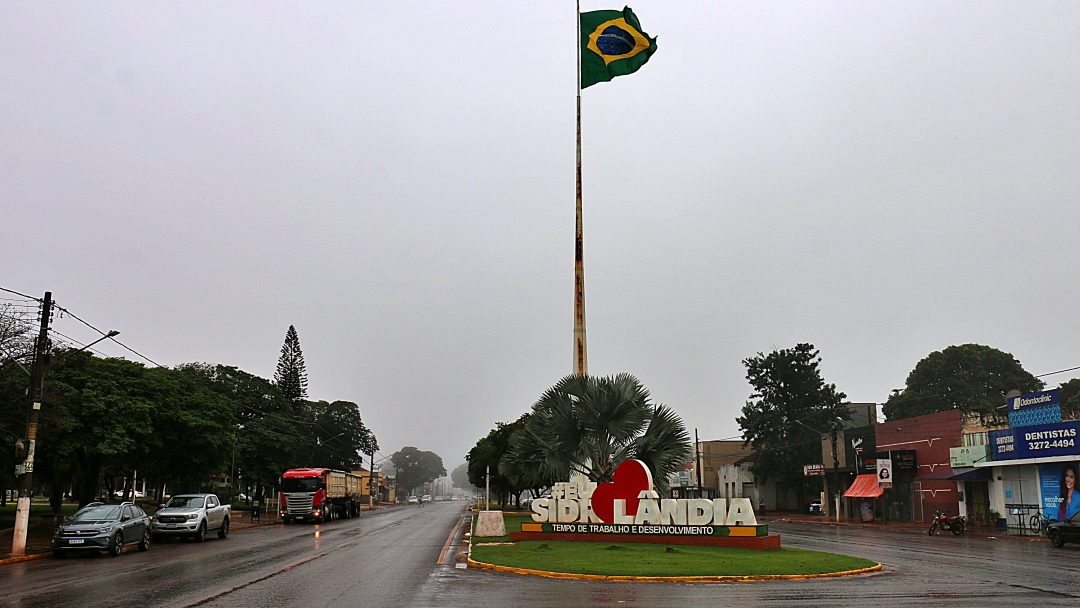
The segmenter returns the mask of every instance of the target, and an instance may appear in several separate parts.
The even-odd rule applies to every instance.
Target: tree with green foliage
[[[803,465],[822,462],[821,433],[829,432],[841,421],[850,418],[847,408],[842,404],[847,395],[837,391],[834,384],[827,384],[821,376],[819,353],[812,344],[801,343],[787,349],[775,349],[768,354],[760,353],[743,361],[747,371],[746,377],[754,391],[742,409],[742,415],[736,419],[743,433],[744,444],[752,447],[754,452],[751,470],[758,481],[775,480],[797,489],[801,505],[803,490]]]
[[[1065,382],[1059,386],[1060,392],[1060,399],[1063,419],[1068,420],[1073,420],[1080,419],[1080,378],[1076,378]]]
[[[1014,389],[1024,393],[1041,391],[1045,384],[1024,369],[1018,360],[1010,354],[987,346],[976,344],[952,345],[932,353],[917,363],[908,376],[905,388],[889,397],[883,409],[887,419],[894,420],[956,409],[965,414],[974,413],[993,415],[1005,402],[1005,394]]]
[[[624,373],[608,377],[568,375],[547,390],[532,408],[531,414],[512,451],[516,464],[508,463],[507,472],[513,472],[515,467],[546,480],[567,480],[572,473],[579,473],[597,483],[611,481],[616,467],[627,459],[639,459],[648,466],[659,489],[666,489],[668,475],[680,467],[690,458],[691,450],[689,436],[681,419],[667,406],[653,403],[647,389],[632,375]]]
[[[295,404],[284,396],[274,382],[229,366],[206,364],[185,364],[178,369],[192,381],[221,396],[230,404],[234,413],[233,435],[235,439],[235,474],[261,493],[265,487],[276,487],[282,472],[290,468],[305,466],[310,455],[310,430],[313,424],[301,404]]]
[[[391,460],[395,468],[397,487],[412,492],[420,488],[425,484],[447,474],[440,456],[430,451],[423,451],[408,445],[392,455]]]
[[[497,497],[500,504],[506,504],[506,498],[521,491],[508,476],[499,472],[500,461],[508,451],[510,439],[514,432],[523,427],[521,418],[513,423],[496,422],[496,428],[491,430],[488,435],[480,439],[466,456],[469,483],[478,488],[484,488],[487,481],[487,473],[490,469],[490,490],[493,496]]]
[[[284,343],[281,350],[274,378],[275,383],[282,394],[295,405],[307,398],[307,387],[308,383],[304,358],[300,346],[298,335],[294,326],[290,325],[287,331]]]
[[[315,423],[312,428],[314,446],[309,466],[330,468],[342,470],[358,470],[364,465],[364,455],[373,455],[378,449],[378,443],[374,435],[363,423],[358,404],[347,401],[335,401],[331,403],[320,401],[308,404]]]
[[[451,471],[450,476],[453,487],[464,489],[471,489],[472,485],[470,482],[468,474],[468,461],[460,465]]]

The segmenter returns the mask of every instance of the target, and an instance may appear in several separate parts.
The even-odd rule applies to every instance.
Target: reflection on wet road
[[[422,509],[405,507],[363,514],[360,518],[336,521],[325,525],[277,525],[236,531],[226,540],[210,539],[203,544],[179,541],[153,546],[148,553],[128,552],[118,558],[83,556],[62,560],[45,559],[0,567],[0,604],[24,606],[195,606],[278,606],[288,604],[299,606],[412,606],[414,595],[433,570],[447,537],[464,512],[465,502],[435,503]]]
[[[850,578],[727,584],[637,584],[555,580],[435,565],[463,511],[463,503],[435,503],[423,508],[398,508],[319,526],[274,526],[238,531],[227,540],[208,540],[205,544],[173,543],[153,547],[149,553],[130,552],[116,559],[101,557],[35,561],[0,567],[0,605],[37,606],[211,606],[215,607],[280,606],[493,607],[535,605],[547,607],[608,606],[866,606],[1080,606],[1080,546],[1057,551],[1044,542],[945,536],[931,538],[922,534],[771,522],[772,530],[783,534],[784,545],[856,555],[885,563],[884,573]]]

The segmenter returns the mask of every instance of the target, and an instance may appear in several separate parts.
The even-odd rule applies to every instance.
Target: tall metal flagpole
[[[577,62],[577,160],[576,173],[576,220],[575,267],[574,372],[581,377],[588,374],[586,340],[584,294],[583,244],[581,144],[581,69],[580,0],[577,1],[577,38],[576,42]]]

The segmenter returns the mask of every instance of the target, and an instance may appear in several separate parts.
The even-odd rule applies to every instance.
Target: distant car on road
[[[1048,526],[1047,534],[1052,544],[1055,548],[1061,548],[1067,543],[1080,543],[1080,513],[1077,513],[1067,520],[1053,523]]]
[[[410,495],[407,500],[408,504],[416,504],[419,502],[419,498],[414,495]]]
[[[431,495],[423,495],[422,500],[424,502],[431,502],[432,498]]]
[[[113,557],[119,556],[126,545],[137,544],[139,551],[148,551],[151,538],[149,517],[139,507],[131,503],[124,503],[117,505],[108,505],[98,503],[89,505],[78,511],[70,518],[56,528],[51,545],[53,555],[58,558],[63,558],[68,552],[81,550],[106,551]]]
[[[215,494],[199,494],[175,495],[157,511],[151,525],[154,542],[160,542],[167,536],[190,536],[197,542],[203,542],[208,532],[216,530],[220,539],[228,538],[231,512],[230,505],[223,505]]]

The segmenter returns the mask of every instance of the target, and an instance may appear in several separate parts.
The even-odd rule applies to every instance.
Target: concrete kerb
[[[775,580],[799,580],[863,575],[881,571],[883,567],[881,562],[866,568],[822,574],[788,575],[713,576],[653,577],[642,576],[600,575],[568,573],[511,567],[476,561],[471,556],[474,543],[470,542],[466,560],[469,567],[518,574],[565,580],[583,580],[625,582],[688,583],[715,583],[760,582]]]
[[[52,555],[49,553],[37,553],[33,554],[9,558],[0,559],[0,565],[4,565],[18,563],[33,560],[46,558]]]
[[[599,575],[556,572],[512,567],[479,562],[472,559],[470,546],[469,566],[496,571],[558,579],[624,582],[677,583],[716,583],[761,582],[775,580],[798,580],[863,575],[882,570],[882,563],[877,563],[873,566],[860,569],[818,574],[767,575],[727,576],[664,576],[658,577],[614,575]]]

